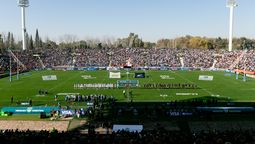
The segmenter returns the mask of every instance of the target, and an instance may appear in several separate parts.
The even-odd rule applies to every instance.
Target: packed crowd
[[[254,56],[255,58],[255,50],[249,50],[242,55],[244,51],[238,50],[230,52],[225,50],[218,50],[196,49],[187,49],[161,48],[155,49],[133,48],[112,48],[90,49],[79,48],[75,49],[67,48],[62,49],[40,49],[20,51],[15,51],[14,53],[25,66],[30,69],[42,68],[42,62],[46,68],[52,68],[58,66],[73,66],[77,67],[100,66],[116,66],[120,67],[127,64],[127,59],[131,61],[130,63],[135,67],[141,67],[145,66],[152,67],[156,66],[161,67],[177,67],[208,68],[212,67],[213,65],[217,68],[221,68],[228,69],[235,63],[234,68],[239,68],[254,71],[255,63]],[[9,63],[4,63],[1,59],[1,71]],[[8,55],[8,52],[0,54],[3,55]]]
[[[254,131],[244,131],[240,130],[236,131],[227,131],[223,132],[215,131],[206,132],[202,131],[198,133],[187,132],[177,131],[171,131],[163,129],[154,129],[152,130],[144,130],[140,132],[136,132],[118,131],[111,134],[99,134],[92,130],[89,131],[89,134],[81,134],[75,131],[59,132],[57,130],[47,131],[29,131],[31,130],[22,131],[4,130],[0,131],[0,135],[1,143],[5,143],[34,144],[58,143],[69,144],[80,144],[84,143],[93,144],[100,144],[104,143],[111,144],[167,144],[171,143],[180,144],[245,144],[254,142]]]
[[[255,50],[251,50],[247,52],[246,51],[245,56],[242,61],[244,62],[242,64],[241,61],[238,65],[238,68],[241,69],[246,69],[251,71],[255,71]]]
[[[8,57],[3,55],[0,55],[0,74],[3,73],[8,70],[8,60],[7,62]]]

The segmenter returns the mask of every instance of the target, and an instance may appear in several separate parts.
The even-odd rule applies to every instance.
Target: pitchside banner
[[[141,73],[135,73],[135,78],[145,78],[145,73],[143,72]]]
[[[137,132],[135,131],[140,132],[143,130],[143,125],[122,125],[114,124],[113,127],[112,131],[116,132],[119,131],[123,130],[129,132]]]
[[[53,110],[57,110],[60,108],[56,107],[44,107],[36,106],[34,107],[2,107],[1,111],[2,110],[4,112],[11,112],[15,114],[40,114],[42,112],[49,113]]]
[[[118,80],[117,82],[117,86],[118,88],[131,87],[138,87],[139,85],[139,81],[137,80]]]
[[[47,76],[42,76],[42,78],[44,81],[53,80],[57,80],[57,76],[55,75],[45,75]]]
[[[214,80],[213,79],[213,76],[203,75],[199,75],[199,80],[210,81]]]
[[[255,75],[247,74],[246,75],[246,76],[251,78],[255,78]]]
[[[121,78],[121,73],[119,72],[110,72],[109,78]]]

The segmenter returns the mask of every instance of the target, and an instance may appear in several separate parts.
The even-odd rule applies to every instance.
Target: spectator
[[[13,104],[14,98],[15,97],[11,96],[11,104]]]

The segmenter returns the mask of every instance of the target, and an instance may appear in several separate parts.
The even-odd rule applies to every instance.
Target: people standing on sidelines
[[[32,99],[29,99],[29,105],[32,106]]]
[[[56,102],[58,99],[58,95],[55,95],[54,98]]]
[[[126,90],[123,90],[123,95],[126,99]]]
[[[11,96],[11,104],[13,104],[14,98],[15,97]]]

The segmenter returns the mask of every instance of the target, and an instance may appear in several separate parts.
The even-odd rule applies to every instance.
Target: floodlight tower
[[[18,6],[21,7],[21,11],[22,25],[22,33],[23,47],[23,48],[21,49],[26,50],[26,43],[25,36],[26,32],[25,21],[25,8],[29,6],[29,1],[27,0],[19,0],[18,2]]]
[[[230,17],[229,21],[230,19],[229,26],[229,51],[232,51],[232,45],[233,31],[233,22],[234,8],[235,7],[237,6],[236,0],[228,0],[227,3],[227,7],[231,8],[230,9]]]

